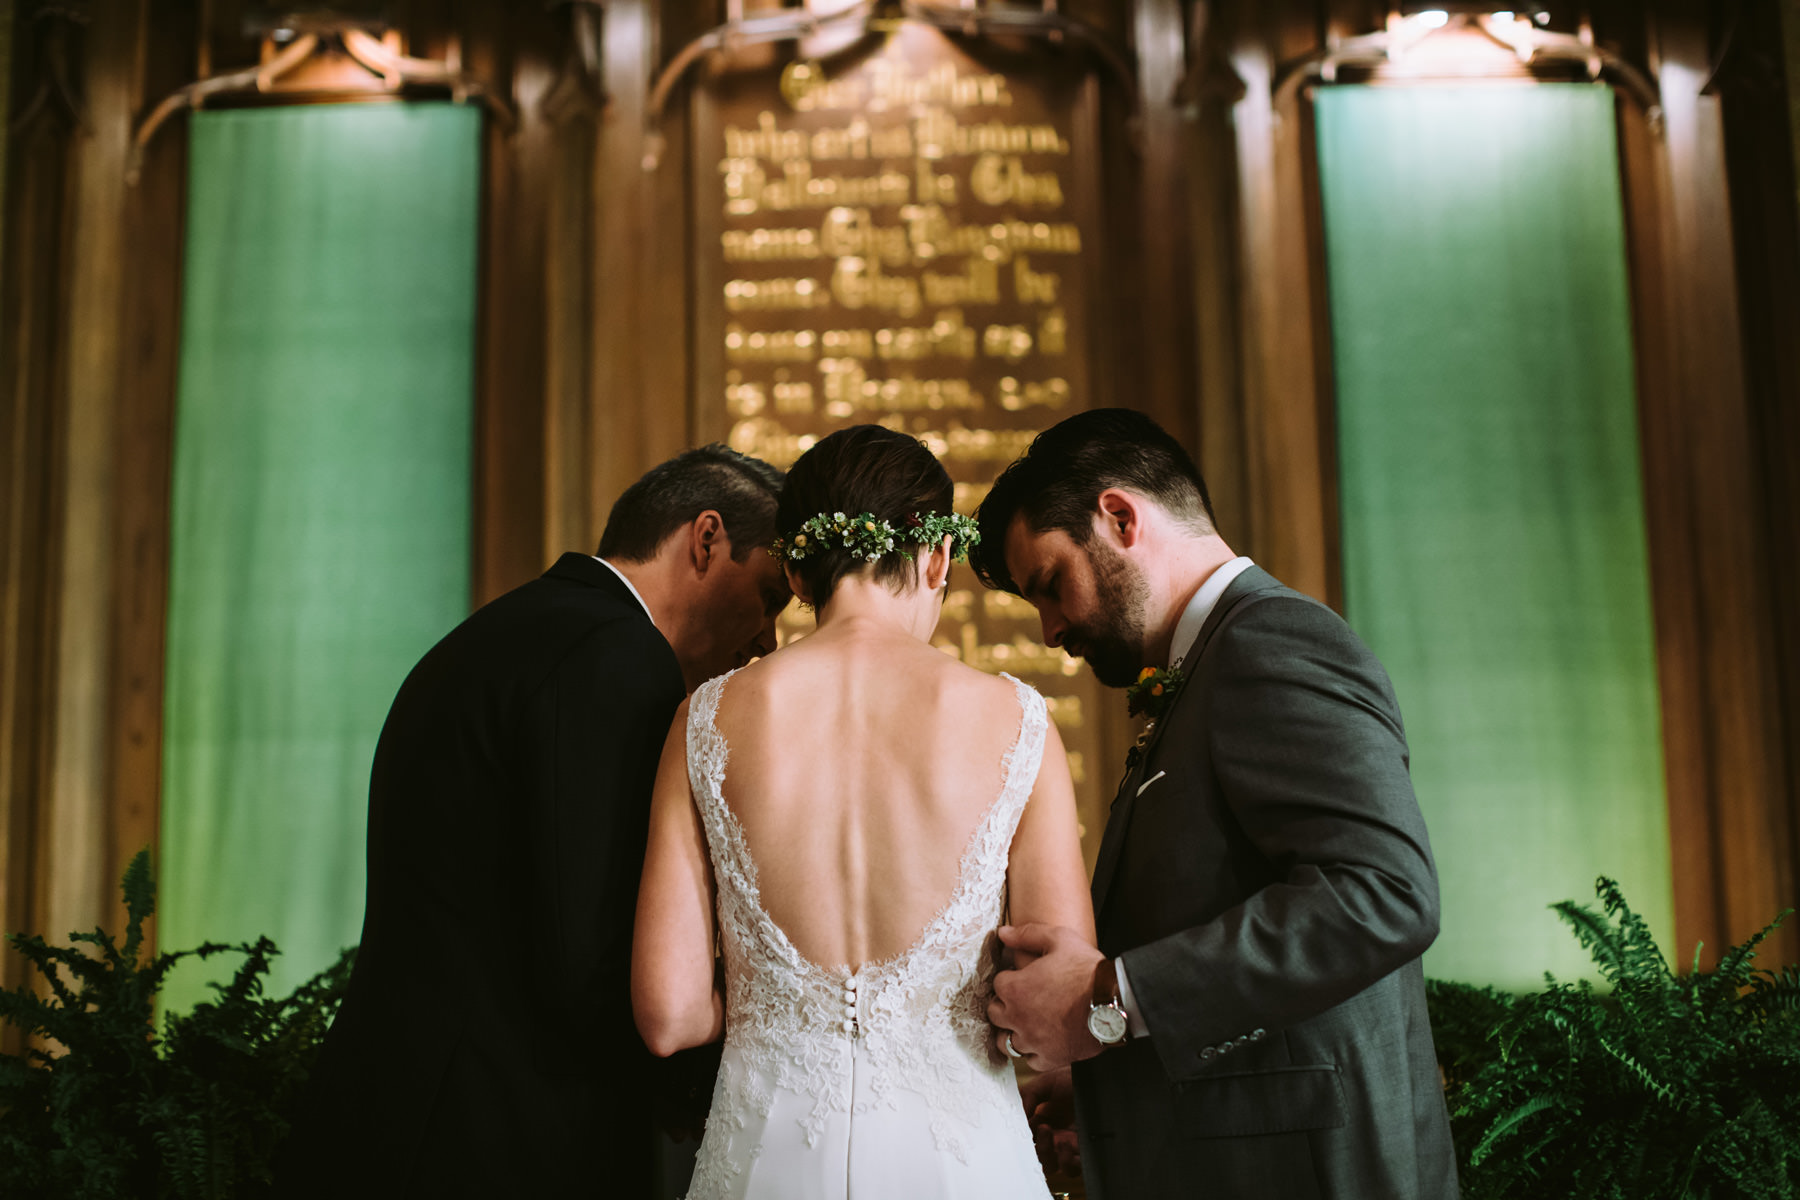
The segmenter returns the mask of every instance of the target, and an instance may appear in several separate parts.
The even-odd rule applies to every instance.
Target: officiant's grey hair
[[[709,510],[718,512],[729,541],[733,560],[742,562],[751,551],[766,548],[774,542],[777,496],[785,475],[767,462],[739,453],[718,442],[686,451],[650,470],[621,495],[612,507],[597,551],[600,557],[623,562],[648,562],[667,538]]]

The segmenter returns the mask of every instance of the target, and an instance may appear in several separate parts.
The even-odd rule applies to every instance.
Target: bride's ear
[[[947,584],[952,563],[951,536],[947,535],[926,554],[922,569],[922,582],[926,590],[934,592],[940,590]]]

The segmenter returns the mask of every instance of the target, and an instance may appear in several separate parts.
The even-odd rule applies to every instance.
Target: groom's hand
[[[1102,1047],[1086,1028],[1095,967],[1104,956],[1073,929],[1039,924],[1000,927],[1001,943],[1015,951],[1026,966],[997,973],[988,1015],[1003,1049],[1010,1033],[1013,1047],[1035,1070],[1048,1071],[1098,1054]]]

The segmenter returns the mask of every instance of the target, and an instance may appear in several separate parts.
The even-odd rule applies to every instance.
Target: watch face
[[[1087,1023],[1089,1030],[1097,1040],[1105,1044],[1115,1044],[1123,1040],[1128,1028],[1127,1018],[1124,1012],[1114,1006],[1097,1006],[1090,1010]]]

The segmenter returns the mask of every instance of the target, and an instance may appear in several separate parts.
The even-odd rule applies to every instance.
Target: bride
[[[657,779],[635,934],[632,985],[635,1020],[649,1047],[660,1056],[725,1037],[723,1058],[689,1199],[969,1197],[997,1200],[1048,1195],[1009,1063],[995,1048],[984,1013],[1001,919],[1067,926],[1094,937],[1066,755],[1040,695],[1020,681],[970,669],[930,646],[951,566],[976,535],[972,521],[951,514],[952,481],[916,439],[870,424],[827,436],[794,464],[779,499],[777,549],[797,595],[817,611],[817,631],[766,658],[700,687],[675,719]]]

